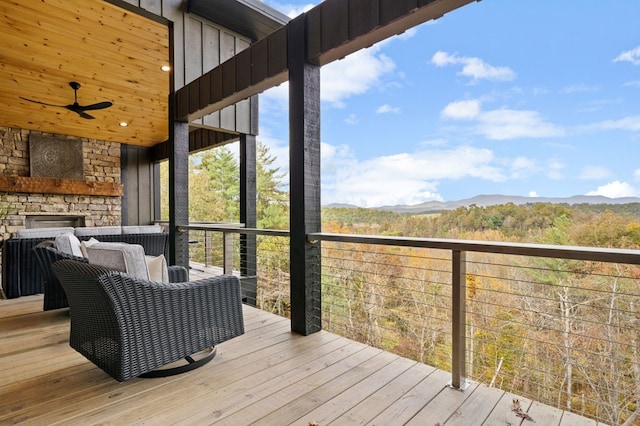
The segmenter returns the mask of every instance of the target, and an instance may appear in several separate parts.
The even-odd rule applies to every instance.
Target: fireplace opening
[[[38,228],[67,227],[81,227],[85,225],[84,216],[75,216],[53,215],[42,215],[38,216],[27,216],[25,220],[25,225],[27,229]]]

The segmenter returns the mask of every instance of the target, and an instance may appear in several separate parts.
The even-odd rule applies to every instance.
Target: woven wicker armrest
[[[178,265],[172,265],[168,267],[169,282],[174,283],[184,282],[188,281],[189,277],[188,270],[186,267]]]
[[[82,262],[88,262],[85,258],[74,256],[74,255],[62,252],[54,248],[52,241],[45,241],[36,245],[32,250],[38,265],[44,281],[44,288],[43,311],[68,307],[68,303],[66,294],[57,278],[53,272],[52,264],[60,260],[70,259]]]
[[[132,277],[124,273],[110,271],[93,265],[72,261],[59,261],[54,266],[54,270],[66,292],[71,310],[71,330],[70,345],[118,381],[122,381],[138,376],[216,345],[244,333],[240,286],[238,277],[223,275],[192,282],[172,283],[159,283]]]

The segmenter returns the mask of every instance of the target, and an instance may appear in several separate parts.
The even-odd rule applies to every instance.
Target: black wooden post
[[[188,122],[180,122],[176,120],[176,104],[174,50],[174,28],[173,23],[169,21],[169,55],[171,68],[169,77],[170,91],[168,102],[169,110],[169,138],[168,142],[169,178],[169,264],[189,267],[189,237],[188,232],[179,232],[178,228],[182,225],[188,225],[189,221],[188,184],[189,129]]]
[[[173,135],[169,141],[169,211],[170,249],[170,264],[189,267],[189,235],[188,231],[179,232],[180,225],[189,225],[188,168],[189,142],[189,123],[173,122]]]
[[[256,209],[256,199],[257,195],[256,178],[256,136],[243,134],[240,137],[240,222],[245,224],[246,228],[256,228],[257,224]],[[256,306],[257,292],[257,259],[256,238],[256,234],[240,234],[240,260],[242,292],[243,301],[252,306]]]
[[[290,135],[290,271],[291,324],[292,331],[306,335],[319,331],[321,327],[321,308],[320,243],[307,241],[307,233],[321,232],[320,177],[320,67],[306,62],[306,15],[304,14],[291,21],[288,26],[289,109]]]

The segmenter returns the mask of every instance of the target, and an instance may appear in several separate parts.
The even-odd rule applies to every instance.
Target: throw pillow
[[[158,256],[152,256],[146,255],[145,258],[149,275],[149,280],[157,282],[169,282],[168,271],[167,265],[165,257],[162,254]]]
[[[87,251],[87,247],[90,247],[100,242],[100,241],[92,237],[87,241],[83,241],[80,243],[80,247],[82,252],[82,256],[86,258],[88,258]]]
[[[81,244],[78,238],[72,233],[64,233],[66,234],[59,235],[55,237],[55,245],[56,249],[62,252],[76,256],[80,257],[84,257],[81,248]]]

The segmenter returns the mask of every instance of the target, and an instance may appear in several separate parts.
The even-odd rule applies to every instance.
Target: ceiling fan
[[[23,97],[19,97],[22,99],[27,101],[36,103],[48,106],[61,107],[76,113],[81,117],[87,119],[93,119],[96,118],[86,113],[85,111],[92,110],[96,110],[108,108],[112,106],[112,102],[107,101],[101,102],[96,103],[84,106],[79,105],[77,98],[77,90],[81,87],[80,83],[76,82],[69,82],[69,86],[74,90],[74,96],[75,100],[73,104],[67,105],[59,105],[51,104],[35,100],[30,99]]]

